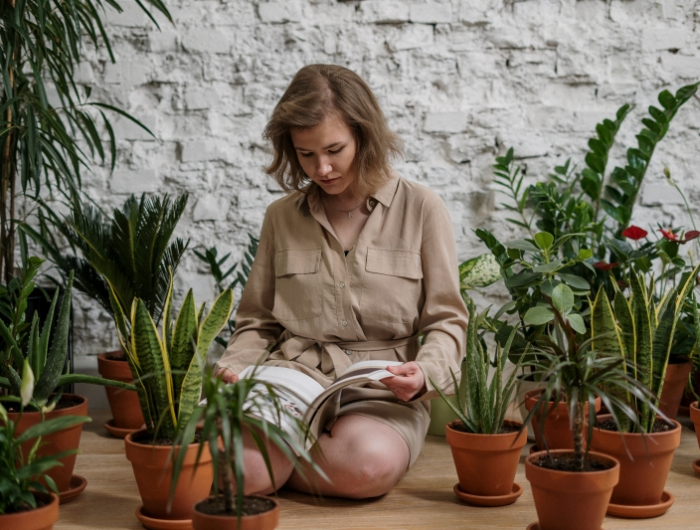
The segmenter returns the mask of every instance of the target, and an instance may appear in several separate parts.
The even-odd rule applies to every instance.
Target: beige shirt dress
[[[393,175],[366,203],[371,214],[347,257],[327,219],[316,183],[270,204],[263,223],[258,251],[236,314],[236,330],[217,366],[237,372],[264,359],[264,364],[298,369],[327,387],[353,363],[365,360],[416,361],[424,372],[427,390],[405,403],[388,390],[353,388],[343,390],[340,415],[357,414],[375,419],[394,428],[407,441],[413,464],[421,451],[429,423],[429,400],[437,396],[434,385],[452,394],[451,370],[457,374],[463,353],[468,314],[460,293],[455,243],[449,213],[439,196],[425,187]]]

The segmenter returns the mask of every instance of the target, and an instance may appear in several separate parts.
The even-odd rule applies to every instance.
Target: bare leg
[[[275,491],[272,485],[265,462],[249,432],[245,430],[244,437],[245,494],[256,494],[269,495]],[[290,476],[293,470],[293,466],[276,446],[268,441],[265,442],[275,480],[275,487],[278,489],[286,483]]]
[[[389,426],[373,419],[357,415],[348,415],[339,417],[332,428],[331,433],[320,436],[316,444],[322,451],[322,455],[314,456],[314,460],[330,479],[330,483],[310,472],[304,473],[305,477],[295,470],[286,485],[295,490],[307,493],[359,499],[380,496],[391,490],[407,471],[410,458],[409,448],[402,436]]]

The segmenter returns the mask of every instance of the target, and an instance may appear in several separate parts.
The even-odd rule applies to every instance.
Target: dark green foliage
[[[69,271],[75,270],[76,288],[98,301],[103,308],[113,315],[109,297],[108,282],[112,285],[123,312],[128,315],[134,298],[141,299],[157,324],[161,317],[170,279],[169,270],[175,271],[189,243],[177,238],[171,242],[174,230],[186,206],[188,195],[184,194],[172,201],[167,195],[148,197],[143,194],[139,201],[132,195],[121,209],[114,209],[111,219],[107,220],[102,212],[90,205],[73,200],[72,213],[67,219],[62,219],[46,207],[40,217],[40,227],[38,231],[24,224],[21,228],[41,245],[51,260],[66,277]],[[70,245],[70,253],[62,253],[51,228],[57,229]]]
[[[80,188],[80,172],[96,157],[114,167],[116,150],[113,128],[105,112],[118,114],[150,132],[143,124],[123,111],[110,105],[90,100],[91,88],[77,85],[74,80],[74,73],[81,59],[84,39],[88,39],[99,50],[103,44],[114,63],[109,38],[101,22],[106,7],[122,11],[117,0],[13,0],[0,3],[0,174],[9,184],[0,198],[0,268],[4,273],[4,282],[8,284],[14,274],[15,195],[23,194],[38,197],[43,184],[53,193],[71,194]],[[170,20],[170,15],[161,0],[146,0]],[[107,150],[98,130],[101,121],[110,135]],[[47,94],[53,90],[59,101],[57,105],[51,104]],[[138,5],[152,18],[144,4],[137,0]]]

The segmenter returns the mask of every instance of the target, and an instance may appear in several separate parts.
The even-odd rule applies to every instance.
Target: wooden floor
[[[423,453],[410,471],[391,493],[380,499],[366,502],[331,499],[317,499],[287,491],[280,493],[282,510],[279,529],[320,529],[523,529],[537,519],[529,484],[525,478],[523,457],[515,480],[525,488],[522,495],[513,505],[497,508],[478,508],[461,503],[451,491],[457,480],[449,449],[443,438],[429,436]],[[59,521],[54,528],[62,530],[95,529],[99,528],[137,530],[142,528],[133,514],[140,501],[130,464],[125,458],[123,441],[109,437],[102,426],[109,416],[103,411],[90,411],[94,421],[86,426],[81,442],[82,453],[78,456],[75,473],[87,477],[88,487],[78,499],[61,507]],[[693,431],[687,428],[688,418],[680,418],[685,424],[681,446],[676,453],[666,489],[675,495],[676,503],[664,516],[646,520],[605,519],[604,530],[625,529],[646,529],[683,530],[700,529],[700,478],[691,467],[692,461],[700,457],[700,451]],[[529,445],[524,448],[525,455]]]

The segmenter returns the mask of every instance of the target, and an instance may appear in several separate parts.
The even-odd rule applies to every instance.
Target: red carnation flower
[[[647,231],[635,225],[631,225],[622,232],[622,236],[636,241],[640,239],[644,238],[648,235]]]
[[[601,270],[608,271],[618,266],[618,263],[608,263],[601,261],[593,264],[594,267]]]
[[[663,229],[658,229],[667,240],[677,242],[678,240],[678,235],[673,233],[674,232],[670,229],[667,231]]]

